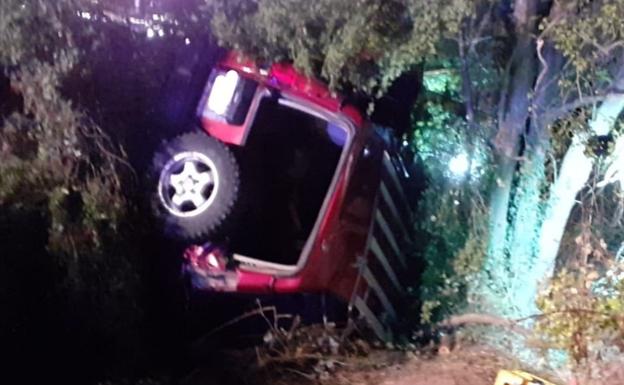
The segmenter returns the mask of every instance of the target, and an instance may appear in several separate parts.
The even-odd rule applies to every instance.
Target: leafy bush
[[[50,5],[46,2],[36,1],[27,3],[3,2],[2,24],[11,40],[1,40],[0,45],[4,48],[2,62],[10,68],[11,88],[21,99],[21,107],[5,118],[0,130],[0,205],[9,206],[47,208],[50,219],[50,247],[52,251],[76,255],[99,248],[106,234],[116,232],[120,222],[128,211],[128,203],[122,191],[123,175],[128,173],[123,151],[112,144],[105,134],[81,111],[61,93],[63,79],[77,63],[79,52],[73,45],[71,31],[62,23],[72,10],[72,2],[61,2]]]
[[[585,267],[572,270],[564,269],[551,280],[547,288],[540,293],[537,303],[541,313],[535,325],[537,334],[542,340],[542,347],[548,350],[562,351],[568,358],[572,376],[585,378],[582,384],[594,380],[608,381],[613,372],[613,368],[621,367],[624,362],[624,319],[623,315],[624,305],[624,264],[611,264],[606,268]]]
[[[483,263],[487,237],[487,210],[483,198],[483,187],[488,176],[489,162],[489,153],[484,134],[473,127],[471,133],[461,114],[459,90],[461,85],[453,63],[443,62],[441,68],[425,71],[425,81],[426,93],[422,96],[426,101],[414,115],[414,145],[425,170],[428,186],[421,199],[418,207],[420,220],[417,237],[427,240],[421,252],[427,265],[422,277],[421,290],[422,306],[421,315],[424,322],[431,322],[465,309],[469,302],[468,283],[476,279]],[[454,174],[449,168],[449,162],[459,155],[465,155],[469,161],[468,168],[463,175]]]
[[[268,61],[281,60],[293,60],[296,66],[307,73],[327,80],[332,88],[337,89],[362,91],[370,95],[385,91],[392,81],[427,55],[435,53],[440,37],[446,33],[452,34],[458,30],[461,19],[475,7],[475,1],[448,0],[435,2],[425,1],[403,1],[359,0],[355,1],[327,0],[311,2],[304,7],[298,2],[278,0],[265,0],[253,2],[245,0],[205,0],[212,18],[213,31],[222,45],[246,52]]]
[[[543,314],[537,323],[537,330],[545,334],[552,347],[567,351],[574,363],[579,363],[595,354],[594,350],[600,345],[605,346],[619,344],[624,336],[624,319],[621,314],[624,309],[624,266],[615,264],[603,272],[590,268],[582,268],[572,271],[564,270],[552,279],[547,289],[542,292],[538,300],[538,305]]]
[[[123,149],[112,141],[84,110],[71,100],[64,90],[65,81],[79,66],[82,52],[76,43],[77,35],[71,27],[76,18],[77,1],[23,1],[9,0],[0,2],[0,68],[10,80],[11,93],[18,102],[5,109],[0,117],[0,209],[2,213],[0,226],[12,228],[11,237],[2,239],[3,259],[0,266],[2,292],[13,293],[15,304],[28,300],[28,295],[10,286],[20,281],[33,285],[45,285],[45,303],[40,303],[40,308],[28,310],[41,323],[57,324],[72,330],[59,354],[75,354],[81,344],[88,343],[112,349],[115,353],[100,359],[112,361],[115,354],[124,353],[123,360],[129,360],[139,346],[138,326],[144,314],[140,302],[143,298],[139,246],[140,235],[135,232],[129,237],[129,225],[138,216],[130,198],[134,190],[135,180]],[[11,272],[11,263],[22,276],[5,280],[5,271]],[[93,358],[102,351],[95,349],[83,355]],[[33,271],[39,272],[40,281],[30,282]],[[45,244],[26,247],[20,245],[40,242]],[[41,232],[45,234],[44,240],[32,236]],[[9,313],[19,313],[18,309],[8,308]],[[28,337],[18,343],[29,345]],[[37,261],[29,264],[20,261]]]

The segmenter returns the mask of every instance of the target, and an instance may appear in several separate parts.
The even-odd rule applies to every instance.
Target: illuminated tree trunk
[[[512,206],[509,242],[509,257],[510,271],[514,274],[509,283],[509,290],[513,299],[513,314],[517,317],[523,317],[535,313],[534,294],[537,283],[532,277],[532,268],[539,250],[540,229],[543,218],[543,207],[541,194],[546,178],[545,166],[547,153],[549,149],[549,130],[545,115],[548,106],[558,99],[559,89],[557,78],[564,64],[564,58],[555,48],[553,44],[544,44],[540,42],[537,48],[540,64],[540,73],[534,87],[535,93],[532,102],[531,119],[521,163],[515,187]],[[560,16],[562,9],[555,4],[550,15],[551,20]]]
[[[486,310],[504,315],[510,314],[509,301],[504,299],[509,295],[509,283],[511,276],[509,261],[509,230],[508,217],[511,200],[514,174],[516,169],[521,137],[524,134],[529,113],[530,100],[528,96],[532,90],[535,81],[537,64],[535,54],[535,48],[531,34],[535,30],[536,0],[525,0],[515,2],[514,13],[515,27],[518,38],[510,63],[508,88],[503,90],[499,116],[499,130],[494,142],[497,152],[497,164],[496,179],[491,191],[488,247],[484,264],[485,282],[486,286],[472,289]]]
[[[499,306],[507,301],[501,300],[507,293],[507,285],[509,281],[509,267],[507,255],[507,232],[508,228],[507,217],[512,189],[511,186],[516,163],[515,159],[499,157],[497,167],[495,185],[491,191],[489,208],[490,212],[488,242],[483,269],[484,275],[487,279],[483,282],[475,282],[477,287],[473,288],[473,294],[486,312],[501,313],[508,313]]]
[[[586,185],[594,164],[594,159],[586,155],[584,146],[588,135],[578,134],[573,139],[572,143],[566,153],[560,167],[559,176],[551,188],[549,198],[546,215],[541,228],[538,257],[533,268],[533,276],[539,279],[548,279],[552,274],[555,261],[563,234],[571,211],[576,202],[577,193]],[[602,102],[590,124],[590,135],[606,135],[610,133],[617,119],[624,109],[624,93],[612,93]],[[618,72],[614,87],[617,91],[624,87],[624,66]]]
[[[526,294],[534,292],[531,286],[536,284],[535,280],[531,278],[531,269],[537,249],[537,239],[539,239],[539,227],[542,216],[541,211],[540,190],[545,178],[545,145],[530,149],[524,153],[525,160],[522,162],[514,191],[513,203],[511,209],[511,220],[509,240],[509,261],[511,276],[507,284],[510,299],[509,306],[509,316],[520,318],[533,313],[534,307],[533,303],[534,299]]]

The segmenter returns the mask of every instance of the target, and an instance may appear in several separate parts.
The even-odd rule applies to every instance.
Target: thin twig
[[[204,342],[208,338],[213,335],[228,327],[233,325],[247,318],[251,317],[255,315],[261,315],[264,311],[268,311],[274,308],[268,306],[266,307],[260,308],[249,311],[231,320],[224,323],[213,329],[203,336],[198,339],[193,345],[197,346]]]
[[[295,374],[300,375],[307,379],[312,381],[316,379],[316,376],[313,374],[306,373],[295,369],[289,368],[285,368],[284,370],[288,372],[291,372]]]

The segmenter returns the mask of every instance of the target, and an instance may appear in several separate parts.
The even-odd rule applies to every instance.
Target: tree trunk
[[[514,317],[519,318],[536,313],[532,286],[539,284],[531,279],[533,266],[539,247],[540,228],[543,217],[543,206],[541,196],[542,188],[546,182],[546,155],[549,150],[549,129],[544,115],[550,105],[560,99],[558,77],[564,64],[564,58],[556,49],[553,44],[540,41],[537,47],[540,64],[540,74],[536,83],[531,109],[531,119],[527,135],[522,165],[518,174],[512,204],[513,213],[509,239],[510,270],[513,276],[510,282],[510,291],[514,300]],[[554,20],[561,16],[563,10],[558,4],[554,4],[548,18]]]
[[[511,58],[509,76],[509,88],[505,90],[506,94],[501,98],[499,130],[494,141],[497,152],[496,159],[497,163],[496,178],[490,194],[489,241],[484,267],[488,287],[475,288],[475,293],[480,299],[484,307],[501,315],[507,315],[509,310],[509,302],[503,297],[508,296],[508,285],[510,278],[508,235],[508,219],[513,180],[521,143],[521,137],[525,133],[530,103],[529,96],[535,82],[537,63],[532,35],[535,29],[537,4],[536,0],[515,1],[514,10],[515,29],[517,41]]]
[[[571,211],[576,202],[576,197],[578,193],[586,184],[593,168],[594,159],[585,154],[585,142],[588,137],[587,133],[578,133],[574,138],[564,157],[559,172],[559,176],[551,188],[548,203],[546,215],[540,231],[539,250],[538,258],[533,268],[533,277],[539,280],[548,279],[552,275],[561,240]],[[624,109],[624,94],[618,92],[608,95],[597,110],[594,118],[590,123],[590,135],[606,135],[611,131],[617,119]],[[621,66],[616,76],[613,89],[619,90],[624,88],[624,66]]]

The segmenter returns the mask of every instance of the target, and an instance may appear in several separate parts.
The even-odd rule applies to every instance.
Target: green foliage
[[[423,84],[426,90],[429,92],[440,94],[449,93],[456,93],[460,88],[461,79],[458,73],[450,69],[443,68],[436,70],[426,71],[423,76]]]
[[[65,80],[75,70],[80,58],[80,51],[75,44],[77,36],[70,26],[75,19],[76,1],[25,1],[9,0],[0,2],[0,69],[9,69],[12,92],[20,101],[7,116],[0,116],[0,210],[7,213],[7,218],[39,212],[47,225],[47,256],[58,270],[48,271],[57,286],[49,287],[49,293],[63,297],[68,307],[78,306],[91,314],[90,327],[105,331],[111,339],[120,339],[141,316],[138,306],[141,290],[134,245],[123,235],[134,212],[127,195],[133,190],[131,172],[122,149],[113,143],[94,121],[62,92]]]
[[[559,120],[550,127],[551,143],[551,150],[552,154],[556,160],[561,160],[565,154],[575,134],[589,132],[588,122],[591,117],[591,111],[587,108],[583,108],[575,111]]]
[[[605,60],[616,51],[624,37],[624,26],[621,21],[624,16],[624,0],[608,0],[597,6],[591,2],[572,0],[563,1],[563,6],[569,10],[565,17],[554,22],[550,32],[557,48],[569,59],[579,73],[585,73],[593,68],[604,66]],[[549,28],[548,23],[543,23],[542,29]],[[574,8],[578,11],[573,12]]]
[[[419,224],[419,237],[428,240],[421,253],[427,264],[421,283],[421,297],[423,301],[421,316],[424,322],[431,322],[467,307],[468,283],[475,278],[482,265],[487,238],[486,219],[486,209],[482,197],[483,178],[487,175],[489,154],[482,133],[470,131],[462,116],[460,89],[461,85],[456,71],[447,63],[446,67],[425,71],[426,92],[423,96],[424,101],[419,114],[414,116],[414,143],[424,167],[429,184],[419,203],[419,217],[423,219]],[[468,174],[464,176],[454,175],[450,172],[448,166],[451,159],[462,152],[468,154],[471,161]]]
[[[414,135],[414,143],[429,175],[433,175],[437,177],[453,177],[448,170],[448,164],[451,158],[459,153],[466,152],[465,122],[459,118],[456,108],[458,106],[451,101],[426,101],[424,107],[425,113],[420,116],[421,120],[416,121]]]
[[[423,74],[424,92],[421,96],[419,106],[414,112],[412,118],[414,123],[413,142],[426,169],[427,175],[437,181],[452,180],[456,183],[463,182],[476,185],[482,183],[490,165],[490,151],[487,141],[492,118],[477,116],[478,120],[471,128],[465,118],[466,109],[462,87],[464,79],[460,76],[460,63],[451,54],[448,58],[439,57],[435,60],[431,60]],[[467,154],[471,163],[469,173],[465,176],[458,176],[451,173],[448,166],[452,158],[462,153]],[[485,94],[496,87],[494,79],[482,80],[489,71],[484,64],[474,75],[478,75],[475,87]]]
[[[287,0],[262,0],[253,2],[245,0],[206,0],[211,14],[213,30],[222,45],[243,51],[270,62],[278,60],[292,60],[296,66],[309,74],[325,79],[333,89],[353,89],[363,91],[371,95],[384,91],[394,79],[427,56],[436,53],[438,43],[444,36],[456,33],[463,18],[474,10],[476,1],[447,0],[443,1],[413,0],[358,0],[354,1],[324,0],[307,3],[303,7],[301,1]]]
[[[426,192],[421,203],[421,209],[428,215],[422,223],[421,231],[428,237],[428,242],[422,254],[428,265],[423,275],[421,286],[421,297],[423,301],[421,315],[424,322],[431,322],[465,309],[468,305],[468,284],[475,279],[482,266],[486,248],[487,233],[485,209],[479,201],[480,198],[468,189],[452,189],[445,191],[439,188],[431,187]]]
[[[50,235],[50,247],[59,252],[75,254],[96,248],[100,245],[103,231],[115,231],[119,222],[127,211],[127,203],[123,195],[120,176],[124,156],[89,119],[59,93],[61,69],[54,65],[33,61],[13,73],[13,86],[23,99],[23,111],[14,113],[6,119],[1,129],[0,141],[2,149],[0,167],[0,205],[48,207],[51,222]],[[77,233],[70,236],[74,229]]]
[[[599,3],[582,0],[566,0],[559,3],[563,11],[561,15],[553,20],[543,20],[540,26],[542,39],[552,43],[565,58],[566,64],[557,76],[557,84],[560,91],[560,99],[564,102],[576,98],[581,99],[588,95],[603,94],[609,92],[614,77],[614,73],[620,64],[621,52],[624,42],[624,27],[621,22],[624,15],[624,0],[609,0]],[[566,119],[578,117],[579,110],[567,112],[561,119]],[[553,143],[560,143],[557,137],[553,137]]]
[[[42,0],[21,1],[15,0],[4,0],[0,5],[0,62],[4,65],[23,65],[32,60],[43,60],[50,63],[55,62],[62,70],[67,70],[71,64],[71,60],[67,62],[67,51],[71,49],[72,35],[63,23],[77,2],[73,0],[67,0],[51,2]],[[61,46],[64,50],[58,50]]]
[[[624,338],[624,319],[621,314],[624,309],[624,271],[622,265],[612,264],[606,268],[600,269],[584,267],[573,270],[564,270],[551,280],[550,284],[540,295],[537,302],[539,308],[543,313],[536,323],[536,331],[546,339],[548,348],[564,350],[576,366],[591,358],[600,359],[599,349],[612,348]]]

